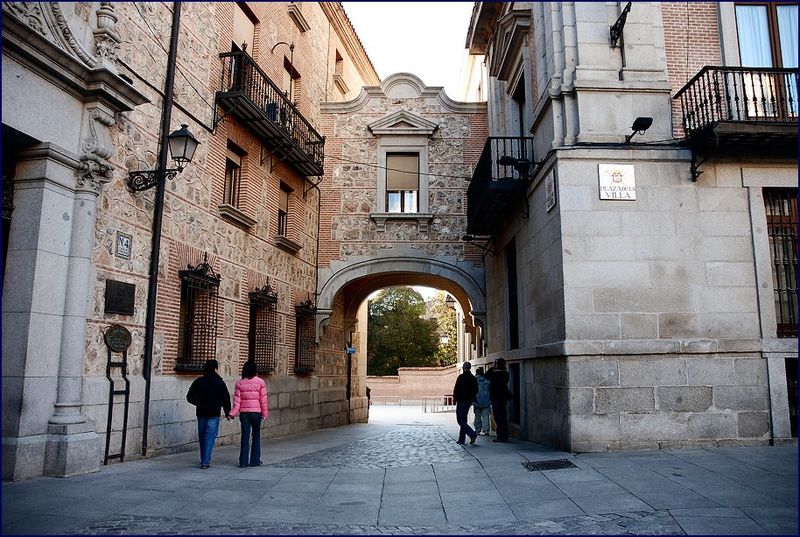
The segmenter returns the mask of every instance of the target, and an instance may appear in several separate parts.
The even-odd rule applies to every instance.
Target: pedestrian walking
[[[497,442],[508,442],[508,428],[507,403],[511,398],[511,393],[508,387],[509,381],[509,376],[504,359],[500,358],[496,360],[495,365],[488,370],[486,375],[490,381],[490,387],[489,394],[492,410],[496,424],[496,431],[497,437],[492,441]]]
[[[470,361],[463,364],[462,372],[458,377],[454,386],[453,393],[453,399],[456,404],[456,414],[457,422],[460,426],[457,444],[464,444],[466,435],[470,437],[470,444],[474,444],[478,434],[469,426],[468,419],[468,413],[478,393],[478,385],[477,381],[470,371],[471,367]]]
[[[247,361],[242,368],[242,378],[235,385],[233,408],[230,413],[231,418],[239,415],[241,426],[241,440],[239,462],[239,468],[262,465],[261,458],[260,433],[261,421],[268,418],[268,394],[265,381],[258,376],[255,362]],[[249,441],[252,434],[252,442]]]
[[[217,373],[218,365],[217,360],[211,359],[206,361],[203,367],[203,375],[194,380],[190,387],[186,397],[188,402],[196,407],[196,413],[198,425],[198,437],[200,448],[200,468],[205,469],[209,468],[214,444],[219,431],[220,411],[224,409],[225,417],[230,419],[231,404],[229,391],[223,380]]]
[[[483,367],[476,368],[476,378],[478,385],[478,393],[473,406],[474,416],[474,428],[476,433],[480,433],[482,428],[484,436],[488,436],[490,431],[490,406],[491,406],[489,394],[490,386],[490,381],[485,377]]]

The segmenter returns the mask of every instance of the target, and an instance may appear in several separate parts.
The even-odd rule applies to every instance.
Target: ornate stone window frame
[[[368,125],[368,129],[378,138],[377,158],[378,164],[376,183],[376,211],[370,214],[370,218],[375,222],[377,231],[384,232],[386,221],[417,221],[418,232],[427,232],[434,215],[429,212],[429,165],[428,160],[429,140],[437,128],[437,124],[406,111],[398,111]],[[386,200],[386,176],[387,154],[393,153],[411,153],[419,155],[419,188],[418,213],[387,213]]]

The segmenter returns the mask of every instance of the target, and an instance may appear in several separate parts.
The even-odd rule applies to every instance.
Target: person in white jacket
[[[268,418],[268,395],[265,381],[257,376],[256,366],[254,362],[249,361],[244,364],[242,371],[242,379],[236,382],[234,397],[234,404],[229,416],[234,417],[239,413],[241,426],[241,442],[239,462],[239,468],[261,465],[260,428],[262,420]],[[249,438],[252,431],[252,442],[251,446]]]
[[[483,429],[483,435],[488,436],[490,431],[490,412],[491,404],[489,396],[490,381],[485,377],[483,368],[479,367],[476,371],[476,377],[479,390],[473,407],[474,413],[474,430],[479,434]]]

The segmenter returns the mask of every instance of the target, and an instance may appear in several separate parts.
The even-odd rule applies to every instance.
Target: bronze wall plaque
[[[121,325],[112,325],[106,332],[104,335],[104,340],[110,349],[115,352],[125,352],[130,345],[132,340],[130,331]]]
[[[133,284],[111,280],[106,280],[105,301],[105,313],[115,313],[125,315],[134,315],[135,285]]]

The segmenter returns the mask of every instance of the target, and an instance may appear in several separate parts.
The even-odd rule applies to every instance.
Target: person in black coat
[[[496,423],[496,430],[497,438],[492,441],[496,442],[508,442],[508,427],[507,402],[511,399],[510,395],[509,384],[509,374],[506,368],[506,364],[504,358],[498,358],[493,366],[487,371],[486,376],[491,382],[489,393],[492,408],[492,412]]]
[[[213,448],[219,430],[220,412],[224,408],[225,418],[230,419],[231,404],[229,391],[225,383],[217,372],[218,364],[216,360],[210,359],[203,366],[204,375],[193,381],[187,394],[187,401],[196,407],[196,413],[198,425],[198,437],[200,448],[200,468],[205,469],[209,468]]]
[[[456,404],[456,415],[457,421],[460,427],[457,444],[464,444],[466,435],[470,437],[470,444],[474,444],[478,434],[468,425],[468,413],[470,408],[474,402],[479,390],[477,380],[472,374],[470,370],[471,366],[470,362],[464,362],[462,372],[458,377],[453,390],[453,398]]]

